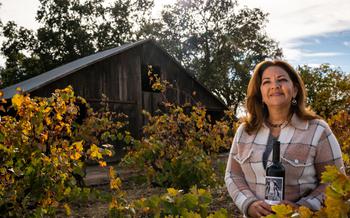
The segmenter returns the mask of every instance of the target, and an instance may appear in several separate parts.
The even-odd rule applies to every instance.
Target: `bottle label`
[[[271,205],[279,204],[283,199],[283,183],[283,177],[278,177],[266,176],[265,198],[265,201]]]

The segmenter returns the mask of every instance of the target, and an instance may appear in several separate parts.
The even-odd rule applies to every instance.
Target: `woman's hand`
[[[269,215],[270,214],[272,214],[271,206],[264,201],[263,200],[259,200],[254,202],[248,207],[248,212],[247,210],[249,217],[251,217],[256,218]]]

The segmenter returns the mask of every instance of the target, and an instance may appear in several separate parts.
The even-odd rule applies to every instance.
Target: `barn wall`
[[[139,47],[136,47],[120,54],[111,57],[82,69],[43,87],[31,93],[35,96],[50,96],[55,89],[62,89],[69,85],[73,86],[76,95],[84,97],[94,109],[100,108],[100,102],[103,93],[108,97],[108,102],[109,106],[112,111],[125,113],[129,116],[130,128],[134,136],[139,135],[139,130],[142,124],[141,107],[141,93],[140,68]]]
[[[72,85],[77,96],[82,96],[89,102],[92,107],[96,109],[100,107],[101,94],[105,94],[109,99],[109,105],[111,110],[117,112],[123,112],[129,116],[130,126],[130,130],[134,136],[140,136],[140,130],[145,121],[141,113],[143,109],[150,112],[155,112],[165,99],[163,94],[159,93],[142,91],[141,80],[141,68],[143,64],[148,64],[160,67],[161,75],[161,79],[169,81],[174,87],[166,92],[166,97],[170,101],[181,104],[188,103],[202,102],[206,107],[210,113],[221,112],[226,109],[216,98],[209,94],[207,90],[192,78],[182,67],[161,49],[152,42],[148,42],[139,45],[86,67],[36,90],[31,93],[35,96],[50,96],[53,91],[58,88],[64,88],[69,85]]]
[[[161,79],[166,80],[172,84],[173,88],[168,90],[167,95],[167,100],[174,101],[180,104],[201,102],[203,104],[210,110],[215,111],[222,111],[226,109],[217,99],[208,93],[209,91],[197,82],[181,67],[175,62],[172,58],[165,54],[163,50],[151,44],[145,44],[143,47],[143,54],[141,58],[141,64],[149,64],[155,66],[160,66],[161,70]],[[161,94],[155,93],[147,92],[143,92],[143,96],[144,106],[147,108],[154,108],[164,99]]]

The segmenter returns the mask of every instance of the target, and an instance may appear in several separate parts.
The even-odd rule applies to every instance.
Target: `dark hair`
[[[266,107],[262,101],[262,95],[260,89],[262,77],[263,72],[269,67],[274,66],[280,67],[287,72],[294,85],[298,90],[296,97],[297,105],[291,107],[290,113],[296,113],[301,119],[308,120],[314,119],[318,117],[313,111],[305,107],[306,103],[306,93],[304,84],[299,74],[295,71],[293,67],[286,62],[281,60],[275,60],[271,61],[264,61],[258,64],[255,68],[252,76],[249,82],[247,92],[247,96],[246,107],[248,112],[248,116],[243,120],[246,125],[246,130],[249,134],[257,130],[261,127],[264,120],[268,115],[268,111]]]

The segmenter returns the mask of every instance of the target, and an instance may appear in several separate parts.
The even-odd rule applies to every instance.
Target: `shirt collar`
[[[308,128],[309,122],[306,120],[304,120],[299,117],[294,113],[291,119],[290,124],[294,127],[298,129],[305,130]]]

